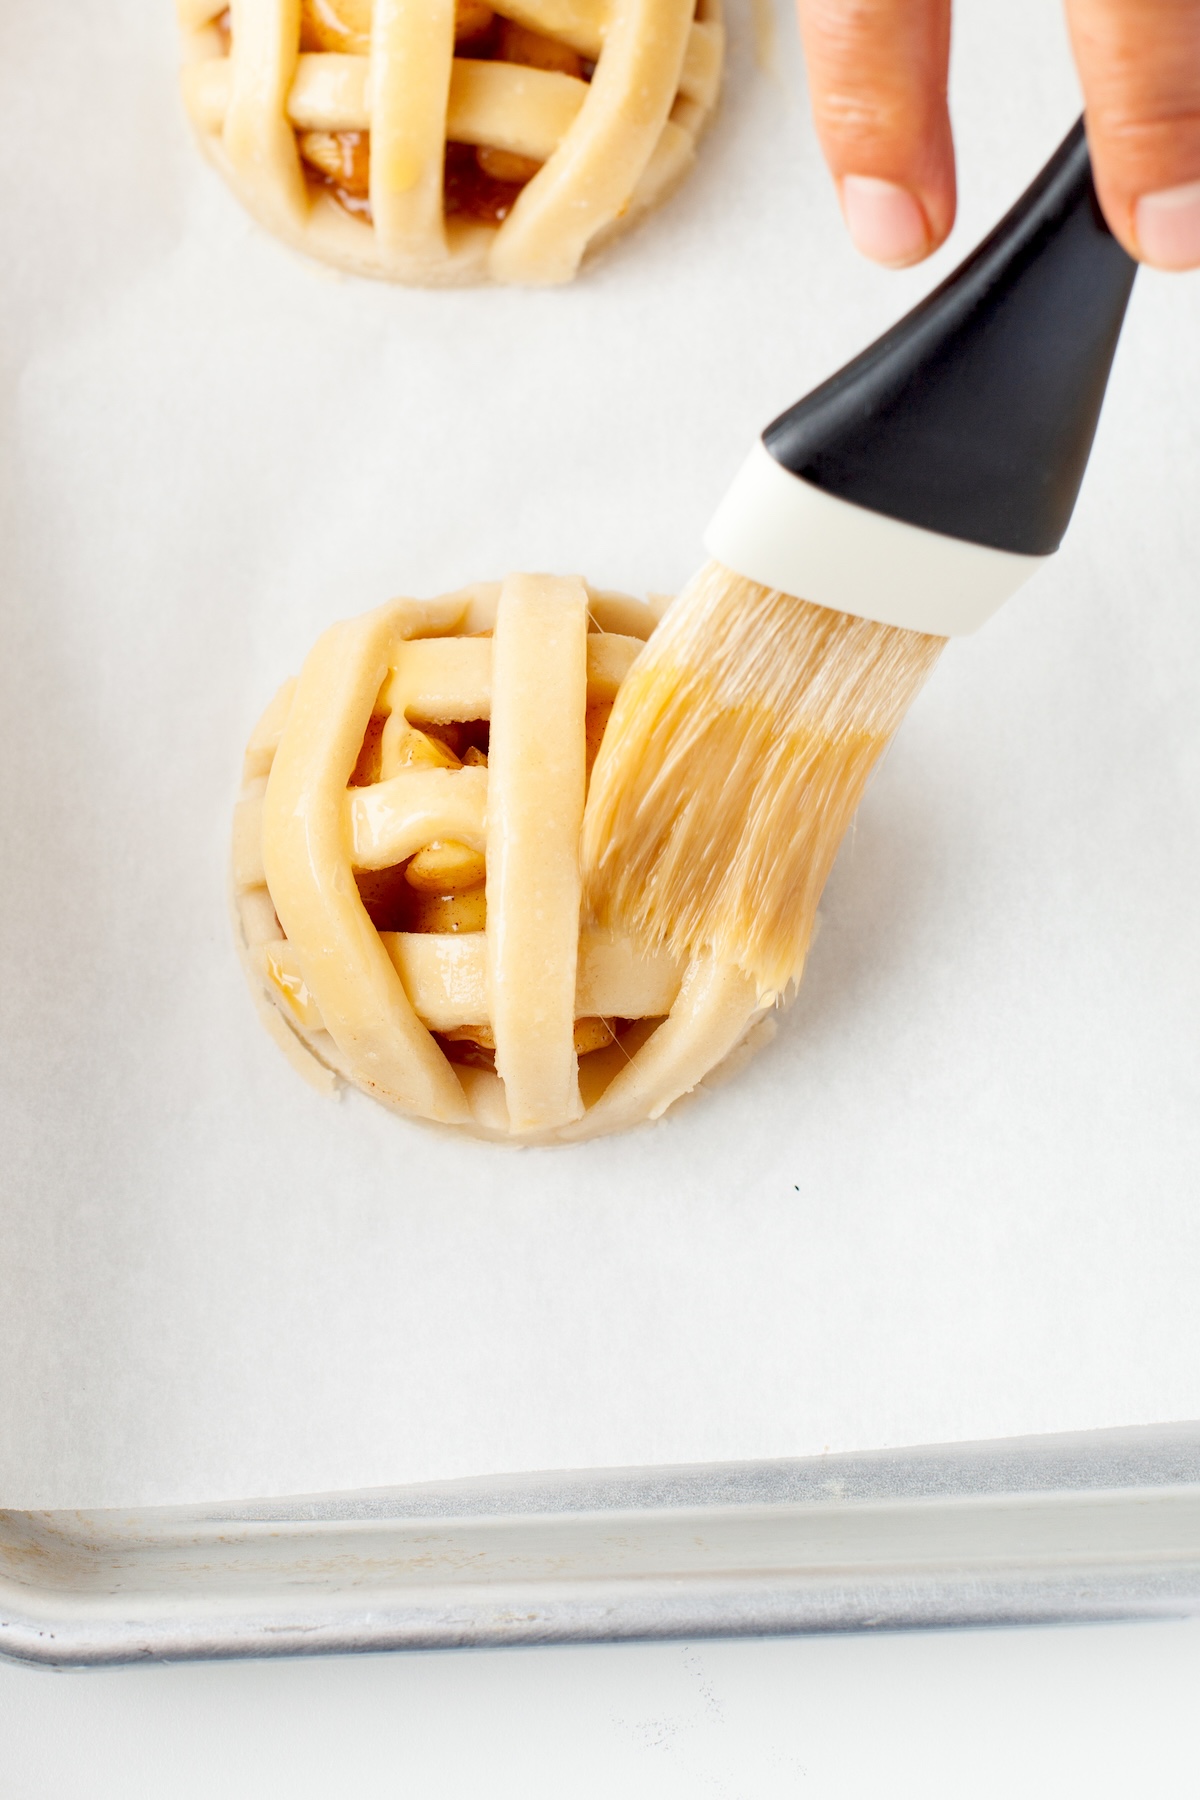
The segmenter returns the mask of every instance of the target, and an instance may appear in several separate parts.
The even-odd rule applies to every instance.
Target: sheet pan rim
[[[460,1647],[1181,1617],[1200,1612],[1200,1421],[755,1463],[524,1474],[403,1488],[196,1506],[70,1512],[0,1511],[0,1658],[55,1667]]]

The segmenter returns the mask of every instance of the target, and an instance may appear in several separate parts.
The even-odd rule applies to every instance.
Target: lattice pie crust
[[[250,211],[277,236],[323,260],[363,275],[419,284],[564,282],[573,277],[586,250],[661,199],[686,173],[718,93],[725,44],[718,0],[499,0],[326,0],[177,0],[185,40],[184,97],[201,142]]]
[[[574,1140],[656,1118],[743,1042],[761,1016],[755,988],[740,972],[703,958],[682,969],[664,954],[641,956],[629,941],[581,924],[578,844],[587,778],[613,699],[655,618],[648,606],[626,597],[595,592],[577,578],[517,575],[428,602],[400,600],[332,628],[317,642],[298,679],[282,687],[250,738],[235,821],[233,862],[237,929],[247,971],[272,1033],[319,1083],[350,1082],[402,1113],[468,1129],[489,1138],[539,1142]]]

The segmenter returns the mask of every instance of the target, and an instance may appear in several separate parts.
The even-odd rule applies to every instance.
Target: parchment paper
[[[226,839],[243,740],[259,710],[326,623],[401,591],[428,594],[517,568],[581,571],[603,586],[673,591],[697,563],[705,518],[759,428],[925,292],[1009,204],[1068,126],[1079,104],[1056,9],[1044,0],[961,0],[954,89],[963,192],[961,226],[934,266],[899,277],[870,269],[847,248],[812,141],[790,17],[782,2],[773,32],[733,0],[728,95],[695,174],[673,202],[566,291],[415,293],[337,279],[301,263],[251,224],[193,149],[180,113],[171,9],[136,0],[5,7],[0,34],[0,180],[4,188],[2,532],[0,1504],[130,1504],[385,1484],[503,1470],[761,1457],[1200,1415],[1197,879],[1200,874],[1200,430],[1200,282],[1141,276],[1081,507],[1061,558],[976,638],[953,645],[875,784],[832,881],[807,983],[774,1042],[746,1074],[641,1133],[573,1150],[508,1152],[427,1133],[360,1100],[324,1101],[301,1083],[260,1028],[234,958],[225,911]]]

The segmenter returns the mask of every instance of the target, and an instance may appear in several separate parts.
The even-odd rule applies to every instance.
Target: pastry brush
[[[1094,191],[1082,120],[1009,214],[949,278],[871,347],[768,426],[735,479],[705,534],[711,560],[676,598],[621,688],[592,776],[583,833],[586,901],[593,917],[684,958],[703,952],[743,968],[767,998],[799,979],[824,883],[867,780],[949,637],[973,631],[1057,550],[1075,505],[1137,265],[1109,233]]]

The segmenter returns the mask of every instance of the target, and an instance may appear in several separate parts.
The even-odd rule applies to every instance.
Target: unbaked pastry
[[[755,987],[738,971],[702,958],[681,969],[666,954],[640,955],[629,941],[580,924],[579,837],[587,777],[617,690],[655,619],[643,602],[591,590],[578,578],[518,575],[428,602],[402,599],[330,629],[270,705],[250,740],[235,821],[233,862],[237,929],[248,974],[272,1033],[320,1083],[346,1080],[399,1111],[499,1139],[544,1142],[583,1138],[657,1117],[745,1040],[762,1015]]]
[[[186,105],[204,147],[251,212],[269,229],[303,251],[357,273],[424,285],[481,281],[541,284],[571,280],[586,249],[655,203],[685,174],[717,96],[725,47],[718,0],[500,0],[348,0],[177,0],[187,50],[182,82]]]

